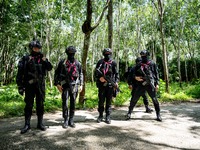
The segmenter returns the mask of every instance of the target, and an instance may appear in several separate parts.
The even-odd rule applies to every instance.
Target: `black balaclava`
[[[137,57],[136,61],[135,59],[136,65],[142,62],[142,58],[141,57]]]
[[[111,54],[104,54],[104,60],[107,61],[111,60]]]
[[[34,58],[34,56],[42,55],[42,53],[40,52],[36,52],[32,50],[31,53],[31,54]]]
[[[75,58],[74,59],[75,53],[67,53],[68,57],[68,59],[70,62],[74,62]]]
[[[148,56],[144,55],[145,56],[141,56],[142,60],[142,63],[147,63],[148,61]]]

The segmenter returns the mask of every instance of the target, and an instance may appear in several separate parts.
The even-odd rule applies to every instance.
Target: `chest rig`
[[[27,64],[27,69],[28,73],[27,71],[29,82],[28,80],[29,84],[30,84],[41,81],[42,79],[43,81],[43,75],[44,77],[42,62],[42,56],[40,55],[36,55],[38,56],[29,56],[29,58]]]

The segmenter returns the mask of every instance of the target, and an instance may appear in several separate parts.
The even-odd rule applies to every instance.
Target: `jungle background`
[[[45,111],[50,112],[57,110],[61,110],[61,95],[53,84],[53,79],[54,71],[60,59],[66,57],[65,51],[66,47],[71,45],[75,46],[77,50],[76,57],[82,63],[85,82],[84,89],[79,95],[77,102],[77,108],[95,109],[98,103],[97,90],[94,79],[94,69],[98,60],[102,57],[102,49],[109,47],[113,50],[113,59],[117,62],[120,75],[120,87],[121,91],[113,101],[113,106],[120,106],[128,104],[131,96],[124,75],[128,68],[134,65],[140,51],[146,49],[150,52],[152,58],[158,65],[160,76],[160,88],[158,94],[160,103],[190,101],[200,98],[200,82],[199,78],[200,74],[200,40],[200,0],[170,0],[166,1],[162,0],[109,0],[99,1],[89,0],[85,1],[71,0],[34,0],[30,1],[22,0],[0,0],[0,118],[23,115],[23,110],[24,106],[23,97],[18,94],[17,88],[15,80],[18,62],[21,57],[29,53],[28,44],[34,39],[38,39],[42,44],[42,51],[53,65],[53,70],[48,74],[46,82],[47,87],[46,92]],[[139,101],[138,105],[142,105],[142,101]]]

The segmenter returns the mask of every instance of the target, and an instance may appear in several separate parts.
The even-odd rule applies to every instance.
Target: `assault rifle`
[[[70,91],[73,93],[75,93],[79,82],[78,77],[75,82],[74,80],[73,83],[70,79],[70,76],[68,74],[66,75],[61,74],[61,77],[65,79],[60,82],[61,86],[65,85],[65,83],[68,87],[69,86]]]
[[[114,88],[113,97],[116,97],[119,92],[122,92],[113,80],[110,76],[107,76],[102,73],[98,67],[97,71],[102,75],[103,75],[104,79],[108,82],[104,83],[104,86],[108,86],[106,85],[110,83]]]
[[[141,84],[144,86],[149,85],[152,87],[152,91],[156,90],[155,89],[154,80],[152,76],[150,74],[148,69],[148,74],[144,72],[144,70],[140,68],[139,71],[145,76],[141,78],[145,81]]]

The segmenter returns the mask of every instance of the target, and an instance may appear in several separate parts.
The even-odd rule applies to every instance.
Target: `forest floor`
[[[78,150],[142,150],[140,149],[149,150],[193,150],[200,149],[200,104],[199,101],[195,103],[161,104],[161,113],[163,121],[159,122],[155,120],[156,116],[154,111],[150,114],[144,112],[144,107],[135,107],[131,120],[127,121],[125,119],[125,115],[127,112],[127,107],[113,108],[112,115],[112,120],[111,124],[106,124],[105,122],[97,123],[96,120],[98,116],[97,110],[87,111],[89,110],[76,110],[75,117],[76,128],[71,128],[63,129],[62,126],[63,122],[62,113],[59,111],[52,114],[44,114],[44,122],[48,127],[47,131],[41,131],[36,129],[37,121],[36,115],[34,114],[31,121],[31,125],[32,129],[28,132],[22,135],[19,130],[24,124],[24,117],[20,117],[0,119],[0,150],[24,149],[37,150],[57,150],[61,149]]]

